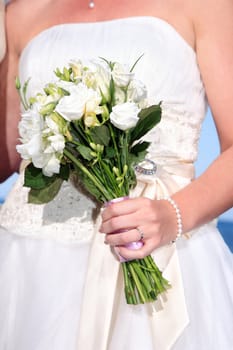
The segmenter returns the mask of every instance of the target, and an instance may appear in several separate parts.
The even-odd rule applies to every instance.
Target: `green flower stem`
[[[111,192],[114,192],[115,195],[114,196],[115,198],[120,196],[120,194],[118,192],[118,188],[114,180],[116,179],[114,178],[113,180],[112,172],[107,165],[103,161],[99,159],[98,163],[99,165],[102,177],[103,181],[104,180],[106,188],[110,189],[109,188],[109,187],[111,188]]]
[[[142,303],[146,303],[147,302],[147,298],[143,292],[141,283],[139,278],[138,277],[137,273],[136,273],[133,265],[132,262],[128,262],[127,265],[128,270],[129,268],[130,274],[131,274],[135,284]]]
[[[159,270],[152,257],[151,256],[147,256],[145,259],[146,263],[149,268],[153,268],[154,272],[151,273],[151,277],[154,279],[156,287],[157,287],[159,292],[161,293],[165,291],[170,285],[168,281],[162,276],[162,272]]]
[[[132,281],[129,276],[130,275],[128,270],[127,267],[127,263],[122,263],[121,265],[122,267],[124,279],[125,293],[126,300],[128,304],[132,304],[136,305],[137,303],[137,299],[134,292],[134,286],[132,285]]]
[[[161,283],[161,279],[158,275],[158,272],[157,267],[153,270],[155,271],[150,273],[152,274],[150,275],[153,281],[155,287],[157,291],[157,293],[162,293],[164,290],[164,288],[162,284]],[[147,260],[148,262],[148,259]]]
[[[124,155],[124,160],[123,164],[129,164],[129,149],[128,145],[129,137],[129,132],[127,129],[124,135],[125,137],[123,139],[123,145],[122,152]],[[129,183],[128,181],[124,181],[124,186],[127,193],[129,192]],[[128,166],[127,173],[128,175],[130,170]]]
[[[79,140],[78,145],[88,145],[88,144],[85,133],[83,133],[83,131],[79,122],[79,125],[78,122],[72,122],[70,123],[71,133]],[[71,142],[75,144],[75,140],[71,140],[73,141]]]
[[[114,192],[114,197],[113,195],[112,199],[115,198],[127,195],[124,190],[120,189],[115,180],[115,176],[113,175],[112,168],[110,170],[110,168],[104,161],[100,161],[99,163],[103,170],[103,177],[105,176],[108,180],[109,181],[105,181],[106,187],[107,188],[109,189],[110,186],[112,193]]]
[[[147,268],[145,259],[141,259],[143,260],[140,260],[142,272],[144,273],[146,279],[147,279],[151,286],[151,290],[150,295],[154,301],[157,297],[157,289],[155,285],[155,283],[151,275],[151,271],[154,271],[152,270]]]
[[[63,152],[79,169],[89,177],[89,178],[96,186],[104,196],[107,199],[105,200],[110,200],[112,199],[108,192],[102,184],[102,183],[98,181],[96,177],[92,175],[88,169],[69,151],[65,148]]]
[[[23,88],[22,90],[21,88],[21,84],[18,78],[16,78],[16,88],[19,94],[20,100],[23,106],[24,110],[28,110],[29,109],[29,105],[27,101],[26,94],[27,86],[28,82],[25,83],[23,87]],[[23,89],[23,93],[22,92]]]
[[[107,199],[105,195],[105,199],[107,200],[110,200],[117,197],[113,189],[109,187],[109,183],[108,185],[105,181],[102,180],[105,180],[102,173],[101,169],[97,169],[96,166],[91,167],[92,171],[95,175],[98,180],[105,189],[108,189],[108,197]]]
[[[147,295],[151,295],[150,296],[154,295],[155,292],[153,287],[151,286],[150,279],[149,281],[146,277],[145,271],[142,270],[140,265],[141,265],[140,261],[136,260],[134,260],[128,263],[131,264],[133,266],[134,270],[145,289],[147,293]]]
[[[29,108],[29,106],[26,100],[24,95],[21,94],[21,92],[19,93],[21,102],[23,106],[24,110],[28,110]]]
[[[120,156],[117,144],[116,143],[115,135],[113,131],[112,125],[110,124],[109,123],[109,128],[111,137],[113,144],[116,154],[118,165],[119,170],[123,171],[122,170],[121,164],[122,165],[120,160]]]
[[[148,256],[143,259],[139,260],[135,260],[122,263],[125,287],[125,292],[126,302],[129,304],[137,304],[155,301],[158,295],[166,290],[170,285],[167,280],[163,277],[161,272],[158,268],[151,256]]]

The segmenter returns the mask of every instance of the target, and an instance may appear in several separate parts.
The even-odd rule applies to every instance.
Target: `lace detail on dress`
[[[149,149],[150,156],[155,159],[163,159],[163,162],[172,157],[184,162],[188,162],[192,163],[196,161],[198,149],[198,143],[200,135],[201,123],[204,114],[203,110],[206,106],[202,106],[199,110],[196,110],[196,114],[188,108],[185,103],[180,102],[164,101],[162,104],[162,117],[160,123],[148,133],[144,140],[151,142]]]
[[[0,210],[0,222],[2,226],[10,230],[14,233],[22,235],[29,235],[36,238],[51,237],[63,241],[86,241],[90,240],[93,234],[96,211],[96,206],[94,202],[80,192],[69,182],[64,182],[60,191],[53,201],[44,205],[35,205],[27,203],[28,188],[22,187],[23,179],[23,174],[21,174],[19,179],[12,190],[5,203]]]

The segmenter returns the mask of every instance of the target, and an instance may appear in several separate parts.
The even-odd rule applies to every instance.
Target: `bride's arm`
[[[7,6],[6,13],[6,29],[7,51],[5,57],[0,66],[0,90],[1,98],[0,119],[1,123],[0,132],[0,145],[1,149],[0,160],[0,181],[2,181],[14,172],[18,170],[20,158],[16,151],[16,145],[18,142],[18,131],[17,127],[20,115],[19,106],[19,99],[17,91],[15,87],[15,78],[18,73],[18,66],[19,48],[20,42],[19,38],[22,37],[22,26],[20,13],[18,3],[17,6],[13,3]]]
[[[5,53],[5,6],[3,0],[0,0],[0,63],[4,57]]]
[[[0,147],[1,151],[0,158],[0,182],[10,175],[13,172],[18,170],[20,162],[20,157],[16,150],[16,145],[19,144],[18,136],[18,124],[20,117],[20,103],[18,94],[15,85],[15,79],[18,74],[18,62],[22,51],[31,38],[47,26],[54,19],[54,15],[51,9],[52,2],[45,0],[38,1],[18,0],[12,0],[6,9],[6,23],[7,45],[7,54],[0,68],[0,92],[1,96],[0,121]]]
[[[172,196],[180,209],[183,223],[183,232],[187,232],[215,218],[233,205],[233,73],[233,47],[232,43],[233,33],[233,2],[229,0],[208,0],[204,1],[198,0],[191,3],[193,22],[196,39],[196,49],[198,62],[204,83],[208,100],[213,114],[219,138],[221,149],[221,154],[203,174],[189,185]],[[175,210],[168,201],[153,201],[143,198],[138,198],[109,206],[103,213],[103,222],[100,230],[104,233],[109,233],[126,228],[132,229],[127,233],[116,235],[107,234],[106,243],[113,245],[121,245],[139,239],[139,232],[134,228],[139,227],[144,233],[144,247],[138,251],[131,251],[121,247],[120,252],[123,257],[131,259],[144,257],[156,248],[169,242],[176,237],[177,229]]]
[[[175,195],[174,198],[179,204],[182,210],[184,226],[185,230],[189,230],[204,223],[220,214],[233,205],[233,100],[233,2],[230,0],[207,0],[198,7],[199,1],[195,2],[195,16],[196,48],[198,61],[205,87],[207,96],[214,119],[219,137],[221,152],[220,156],[215,160],[205,173],[196,180],[189,186]]]

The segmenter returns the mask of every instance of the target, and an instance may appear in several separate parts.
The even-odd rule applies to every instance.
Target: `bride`
[[[19,178],[0,211],[0,225],[4,228],[0,235],[0,350],[71,350],[80,349],[95,350],[136,349],[181,350],[231,349],[233,342],[232,292],[233,272],[233,257],[216,229],[215,218],[233,205],[233,122],[232,118],[233,102],[233,53],[232,48],[233,26],[233,3],[228,0],[164,1],[140,0],[116,1],[59,0],[55,1],[45,0],[38,1],[14,0],[8,5],[6,14],[7,54],[1,65],[1,119],[5,118],[6,133],[1,136],[1,173],[2,179],[18,168],[20,160],[14,146],[19,143],[17,129],[20,116],[19,101],[14,84],[15,75],[19,75],[22,82],[30,78],[27,95],[32,96],[53,78],[53,70],[65,65],[72,59],[83,59],[99,57],[130,64],[143,54],[143,58],[135,68],[135,75],[146,84],[150,102],[163,101],[163,113],[161,122],[146,138],[151,143],[149,156],[158,165],[158,172],[148,180],[148,176],[138,176],[138,185],[130,199],[110,205],[94,220],[96,204],[67,181],[53,202],[43,205],[27,204],[28,191],[23,185],[23,166]],[[119,256],[128,259],[139,259],[151,254],[172,286],[164,297],[153,304],[132,306],[125,303],[120,264],[111,253],[112,246],[117,246]],[[221,154],[200,178],[195,178],[193,164],[196,159],[201,125],[205,115],[207,100],[211,108],[219,138]],[[142,235],[144,244],[140,250],[128,250],[124,244],[139,240]],[[110,234],[126,229],[124,233]]]

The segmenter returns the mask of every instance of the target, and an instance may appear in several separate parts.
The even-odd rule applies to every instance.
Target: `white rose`
[[[70,121],[74,120],[78,120],[82,118],[85,112],[87,103],[91,103],[90,104],[94,110],[99,103],[101,99],[98,93],[92,89],[88,89],[84,84],[80,83],[72,89],[70,91],[70,96],[65,96],[60,100],[55,109],[55,111],[59,113],[64,119]]]
[[[134,73],[130,72],[129,67],[125,65],[119,64],[121,63],[116,62],[113,67],[112,74],[113,79],[116,85],[120,87],[127,87],[130,82],[133,78],[134,77]]]
[[[138,114],[140,110],[136,104],[132,102],[128,102],[121,104],[117,105],[112,108],[112,112],[110,114],[110,119],[113,125],[119,129],[121,130],[125,130],[129,129],[133,127],[137,124],[138,119]]]

